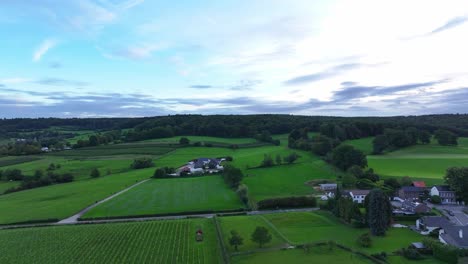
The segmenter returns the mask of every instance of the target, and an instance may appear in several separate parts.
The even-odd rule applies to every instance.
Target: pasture
[[[313,247],[309,252],[299,249],[282,250],[235,256],[232,259],[232,263],[236,264],[259,263],[277,264],[290,263],[342,263],[357,264],[374,263],[358,255],[336,248],[330,249],[325,246],[321,246],[319,247]]]
[[[367,155],[368,155],[372,154],[373,150],[373,146],[372,142],[374,138],[375,137],[368,137],[359,139],[351,140],[346,140],[341,144],[350,145],[360,150],[366,154]]]
[[[370,248],[363,248],[356,245],[356,238],[360,235],[370,231],[366,228],[360,229],[351,227],[343,224],[328,212],[298,212],[294,213],[288,213],[270,214],[262,216],[275,226],[281,234],[282,234],[295,244],[333,240],[339,243],[357,250],[369,253],[376,253],[384,251],[390,253],[408,245],[413,242],[422,240],[422,236],[408,229],[398,228],[393,228],[389,229],[386,236],[382,237],[372,237],[373,243]]]
[[[268,224],[262,217],[258,216],[228,216],[224,217],[219,217],[218,220],[220,224],[222,231],[224,242],[230,252],[235,252],[234,248],[229,245],[229,239],[231,230],[237,231],[244,240],[244,244],[238,247],[239,252],[253,250],[258,248],[258,244],[251,241],[251,235],[257,226],[262,226],[267,228],[272,236],[271,242],[263,246],[265,248],[277,247],[278,246],[285,245],[286,243]]]
[[[229,189],[219,175],[207,176],[189,178],[167,179],[153,179],[138,186],[90,210],[83,218],[108,217],[136,215],[145,215],[200,211],[216,211],[242,208],[243,206],[236,193]]]
[[[126,173],[115,174],[94,179],[90,179],[68,183],[52,185],[3,195],[0,195],[0,211],[9,213],[4,213],[0,214],[0,224],[4,224],[28,221],[52,219],[62,219],[70,216],[78,212],[82,209],[119,191],[143,179],[149,178],[153,174],[154,168],[131,171]]]
[[[258,142],[253,138],[222,138],[218,137],[200,136],[175,136],[175,137],[146,140],[145,142],[154,142],[169,143],[178,144],[180,139],[180,138],[184,137],[190,140],[190,143],[200,142],[207,143],[214,143],[235,144],[245,144]]]
[[[220,257],[216,239],[216,234],[212,219],[193,219],[189,220],[182,220],[124,223],[44,227],[6,230],[0,230],[0,243],[3,249],[0,255],[0,263],[148,263],[220,263]],[[203,234],[203,242],[195,242],[195,231],[202,228]]]

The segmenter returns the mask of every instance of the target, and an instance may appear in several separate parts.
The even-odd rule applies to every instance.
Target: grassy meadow
[[[82,217],[85,218],[137,215],[159,214],[198,211],[207,211],[211,210],[216,211],[242,208],[243,206],[236,193],[228,188],[222,179],[219,175],[201,177],[174,179],[153,179],[138,186],[92,209]]]
[[[215,143],[236,144],[245,144],[258,142],[253,138],[222,138],[218,137],[200,136],[175,136],[175,137],[146,140],[145,142],[155,142],[170,143],[174,143],[178,144],[180,139],[184,137],[190,140],[190,143],[198,142],[209,143]]]
[[[82,225],[18,229],[6,230],[0,230],[0,243],[4,249],[0,255],[0,263],[119,263],[220,263],[220,256],[217,244],[215,229],[212,219],[192,219],[188,220],[156,221],[146,222]],[[203,242],[195,242],[195,232],[201,228],[203,232]]]

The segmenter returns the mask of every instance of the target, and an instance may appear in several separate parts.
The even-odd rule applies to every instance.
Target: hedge
[[[258,207],[258,209],[268,209],[285,208],[308,207],[316,207],[317,205],[317,201],[315,197],[307,196],[291,196],[293,197],[274,198],[262,200],[257,203]]]

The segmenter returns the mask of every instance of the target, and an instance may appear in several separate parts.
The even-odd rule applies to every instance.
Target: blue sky
[[[50,117],[149,116],[181,113],[224,114],[282,113],[287,114],[361,116],[454,113],[468,113],[468,1],[378,1],[372,0],[354,1],[340,0],[312,1],[308,0],[230,1],[61,0],[2,0],[0,6],[0,117]]]

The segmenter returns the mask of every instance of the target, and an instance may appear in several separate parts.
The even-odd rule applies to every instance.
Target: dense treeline
[[[16,187],[9,188],[3,193],[8,193],[20,191],[49,185],[63,183],[71,182],[74,180],[74,176],[69,173],[63,173],[61,174],[54,171],[56,168],[61,168],[52,163],[49,166],[46,173],[41,170],[36,170],[33,176],[27,176],[23,174],[21,170],[17,169],[8,169],[4,171],[0,171],[0,179],[4,178],[10,181],[21,181],[20,185]]]

